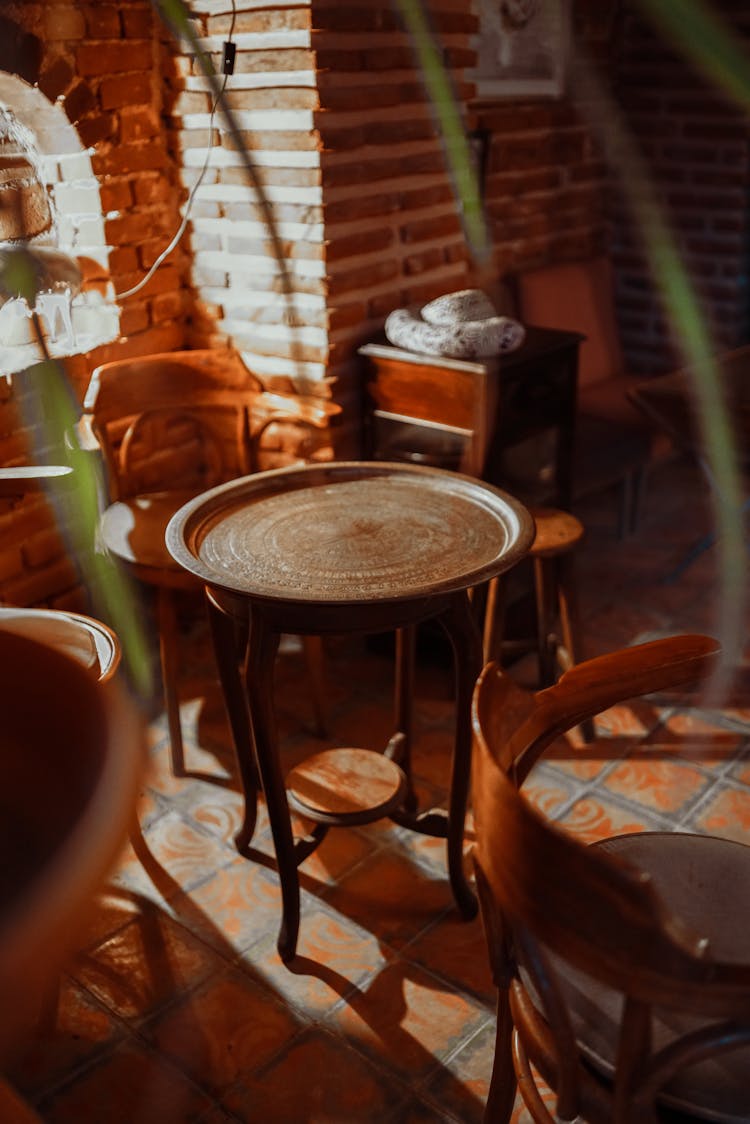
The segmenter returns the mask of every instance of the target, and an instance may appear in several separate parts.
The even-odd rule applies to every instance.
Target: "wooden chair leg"
[[[558,597],[562,646],[560,650],[563,660],[565,670],[579,662],[578,638],[581,634],[574,570],[574,561],[572,557],[559,558],[558,583]],[[580,728],[584,742],[592,742],[595,737],[595,728],[593,719],[587,719]]]
[[[504,621],[506,594],[506,581],[503,575],[492,579],[488,584],[486,601],[483,636],[483,659],[485,664],[493,660],[501,664],[502,648],[501,644],[504,628]]]
[[[177,684],[178,650],[176,607],[173,590],[161,586],[158,591],[158,618],[162,682],[169,730],[171,762],[173,774],[178,777],[186,776]]]
[[[320,636],[309,635],[302,638],[304,652],[307,665],[307,670],[310,683],[314,720],[314,729],[317,736],[323,738],[327,736],[327,731],[325,713],[325,691],[324,658],[322,640]]]
[[[556,648],[555,629],[555,620],[557,608],[555,559],[546,559],[538,557],[533,559],[535,597],[536,603],[537,644],[540,688],[546,688],[555,682],[555,652]]]

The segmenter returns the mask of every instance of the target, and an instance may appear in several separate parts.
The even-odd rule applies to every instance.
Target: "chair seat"
[[[155,573],[150,579],[156,583],[187,585],[183,572],[168,552],[165,541],[166,526],[171,518],[181,506],[194,496],[194,491],[155,493],[138,496],[126,501],[118,501],[109,506],[102,515],[100,523],[100,533],[102,540],[109,551],[130,564],[148,570],[165,570],[169,572],[164,578]]]
[[[0,629],[46,644],[72,657],[79,663],[95,672],[98,678],[105,680],[114,675],[120,660],[120,647],[117,638],[107,627],[97,620],[78,614],[55,610],[0,607]]]
[[[695,934],[708,939],[712,957],[730,963],[750,963],[750,846],[704,835],[653,832],[614,837],[593,845],[650,873],[656,893],[670,912],[674,912]],[[702,1120],[733,1122],[750,1121],[750,1044],[682,1070],[659,1098],[664,1104]],[[579,1046],[594,1070],[607,1077],[613,1075],[616,1044],[615,1035],[623,997],[553,957],[565,987]],[[653,1033],[654,1049],[659,1049],[683,1034],[704,1025],[705,1021],[680,1011],[660,1009],[654,1012]]]

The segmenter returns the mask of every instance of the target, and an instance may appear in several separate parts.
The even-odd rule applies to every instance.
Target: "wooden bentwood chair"
[[[322,399],[266,392],[236,351],[198,350],[158,354],[109,362],[95,370],[84,401],[84,423],[89,425],[105,461],[110,503],[102,515],[100,537],[107,550],[128,564],[136,579],[156,588],[161,667],[174,774],[183,776],[185,769],[178,695],[178,649],[176,591],[197,589],[196,580],[175,563],[165,546],[165,529],[171,517],[186,501],[208,488],[248,473],[305,458],[327,442],[327,428],[340,412],[339,406]],[[304,642],[313,691],[317,728],[323,728],[321,654],[318,637]]]
[[[476,687],[473,712],[475,749],[473,797],[477,839],[475,859],[482,912],[498,996],[495,1061],[485,1120],[509,1121],[517,1087],[533,1120],[546,1124],[576,1120],[605,1124],[664,1121],[749,1121],[750,1113],[750,846],[702,835],[652,832],[614,837],[586,847],[546,821],[518,792],[533,764],[558,735],[621,700],[705,677],[718,658],[716,643],[702,636],[681,636],[630,648],[583,663],[568,671],[555,686],[533,695],[521,690],[494,665],[487,665]],[[536,1070],[557,1097],[554,1113],[544,1105],[535,1081]]]

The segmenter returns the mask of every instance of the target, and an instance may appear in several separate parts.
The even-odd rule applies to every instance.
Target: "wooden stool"
[[[539,685],[542,689],[555,683],[557,663],[565,670],[576,663],[577,615],[570,554],[585,534],[583,524],[571,513],[557,509],[542,507],[528,507],[536,525],[536,534],[529,552],[533,565],[536,612],[536,641],[506,641],[502,639],[506,576],[502,575],[489,582],[484,629],[484,661],[501,660],[501,651],[536,649],[539,669]],[[556,628],[558,617],[560,628],[559,635]]]
[[[92,671],[100,681],[107,681],[115,674],[121,658],[120,642],[114,632],[101,622],[85,615],[59,610],[6,607],[0,607],[0,629],[46,644],[71,657]]]

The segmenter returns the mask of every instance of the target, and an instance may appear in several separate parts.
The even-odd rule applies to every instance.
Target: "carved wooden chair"
[[[313,456],[318,448],[327,445],[329,425],[341,409],[328,401],[267,392],[235,351],[194,350],[112,361],[96,369],[84,400],[84,416],[104,457],[111,503],[103,513],[99,532],[105,548],[129,565],[136,578],[156,588],[162,676],[174,773],[181,776],[185,769],[178,695],[178,647],[176,591],[196,589],[196,580],[177,565],[165,547],[165,529],[172,515],[190,498],[215,485],[265,467]],[[322,727],[320,647],[316,637],[304,643],[312,678],[317,726]],[[289,439],[290,429],[296,434],[293,446]]]
[[[620,836],[586,847],[545,820],[518,792],[534,763],[559,734],[621,700],[693,681],[709,673],[718,659],[716,643],[702,636],[681,636],[630,648],[577,665],[553,687],[533,695],[521,690],[494,665],[485,667],[474,696],[475,767],[473,793],[477,840],[475,860],[483,917],[498,995],[496,1054],[485,1120],[509,1121],[518,1087],[531,1118],[545,1124],[574,1119],[599,1124],[665,1121],[750,1120],[750,846],[702,835],[651,832]],[[538,1074],[554,1092],[555,1108],[544,1104],[534,1074]]]

